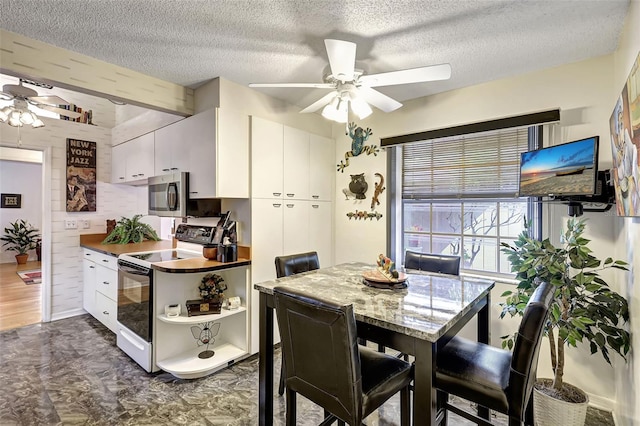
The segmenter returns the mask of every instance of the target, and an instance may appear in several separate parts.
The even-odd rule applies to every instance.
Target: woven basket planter
[[[536,426],[584,426],[588,404],[588,396],[578,388],[565,382],[564,385],[569,387],[580,393],[584,394],[585,398],[585,403],[573,403],[560,400],[552,397],[534,388],[533,390],[534,418],[534,422]]]

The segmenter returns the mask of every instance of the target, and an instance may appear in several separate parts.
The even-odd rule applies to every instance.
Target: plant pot
[[[18,254],[14,256],[16,257],[17,264],[26,264],[28,259],[28,254]]]
[[[584,426],[588,404],[588,397],[583,391],[576,387],[565,382],[563,386],[572,389],[573,391],[584,395],[585,402],[577,403],[564,401],[548,395],[534,387],[533,391],[534,417],[534,422],[536,426],[555,426],[559,425],[568,426]],[[538,379],[536,383],[552,383],[552,379]]]

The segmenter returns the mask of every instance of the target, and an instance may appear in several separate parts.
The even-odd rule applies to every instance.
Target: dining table
[[[261,426],[273,424],[274,346],[274,313],[275,305],[273,289],[279,286],[294,288],[309,295],[341,304],[352,304],[357,325],[358,338],[377,343],[381,347],[390,348],[413,357],[414,369],[412,425],[436,425],[444,413],[439,408],[438,393],[435,386],[437,352],[473,318],[477,315],[477,341],[485,343],[490,343],[489,315],[490,293],[495,284],[493,281],[471,277],[437,274],[414,270],[405,270],[401,276],[407,280],[405,289],[398,284],[386,286],[374,281],[365,282],[363,274],[370,276],[378,265],[362,262],[351,262],[254,284],[254,288],[259,291],[259,422]]]

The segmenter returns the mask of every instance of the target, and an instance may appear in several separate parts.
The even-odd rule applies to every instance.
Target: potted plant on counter
[[[149,225],[141,222],[140,219],[143,216],[138,214],[133,216],[131,219],[123,217],[118,221],[113,229],[102,242],[102,244],[127,244],[131,242],[136,243],[142,242],[146,239],[156,241],[160,240],[160,239],[154,229]]]
[[[588,399],[583,391],[563,381],[565,362],[565,347],[576,347],[578,343],[588,343],[592,354],[599,352],[610,365],[611,350],[626,360],[626,355],[630,349],[630,333],[621,327],[629,318],[628,303],[623,297],[614,291],[600,275],[602,271],[613,268],[627,271],[626,262],[609,258],[602,261],[596,258],[588,246],[589,240],[582,236],[586,221],[570,218],[561,239],[562,247],[555,247],[548,238],[541,242],[530,236],[528,223],[513,245],[502,243],[502,252],[507,255],[519,283],[515,291],[506,291],[501,295],[507,299],[501,305],[503,309],[500,317],[521,315],[535,288],[535,278],[552,283],[556,288],[545,333],[549,340],[551,364],[554,375],[553,379],[538,379],[534,389],[534,417],[537,425],[584,425]],[[502,347],[512,349],[514,342],[514,335],[502,336]]]
[[[18,252],[15,257],[18,264],[25,264],[28,259],[28,251],[36,248],[40,239],[39,230],[35,228],[25,220],[21,219],[9,224],[9,226],[4,228],[4,235],[0,239],[0,240],[4,241],[3,246],[7,246],[7,250]]]

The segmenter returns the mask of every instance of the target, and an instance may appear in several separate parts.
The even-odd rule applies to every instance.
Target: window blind
[[[404,144],[402,148],[402,195],[404,199],[494,198],[517,197],[519,180],[519,169],[520,153],[530,151],[527,127],[515,128],[434,139]]]

